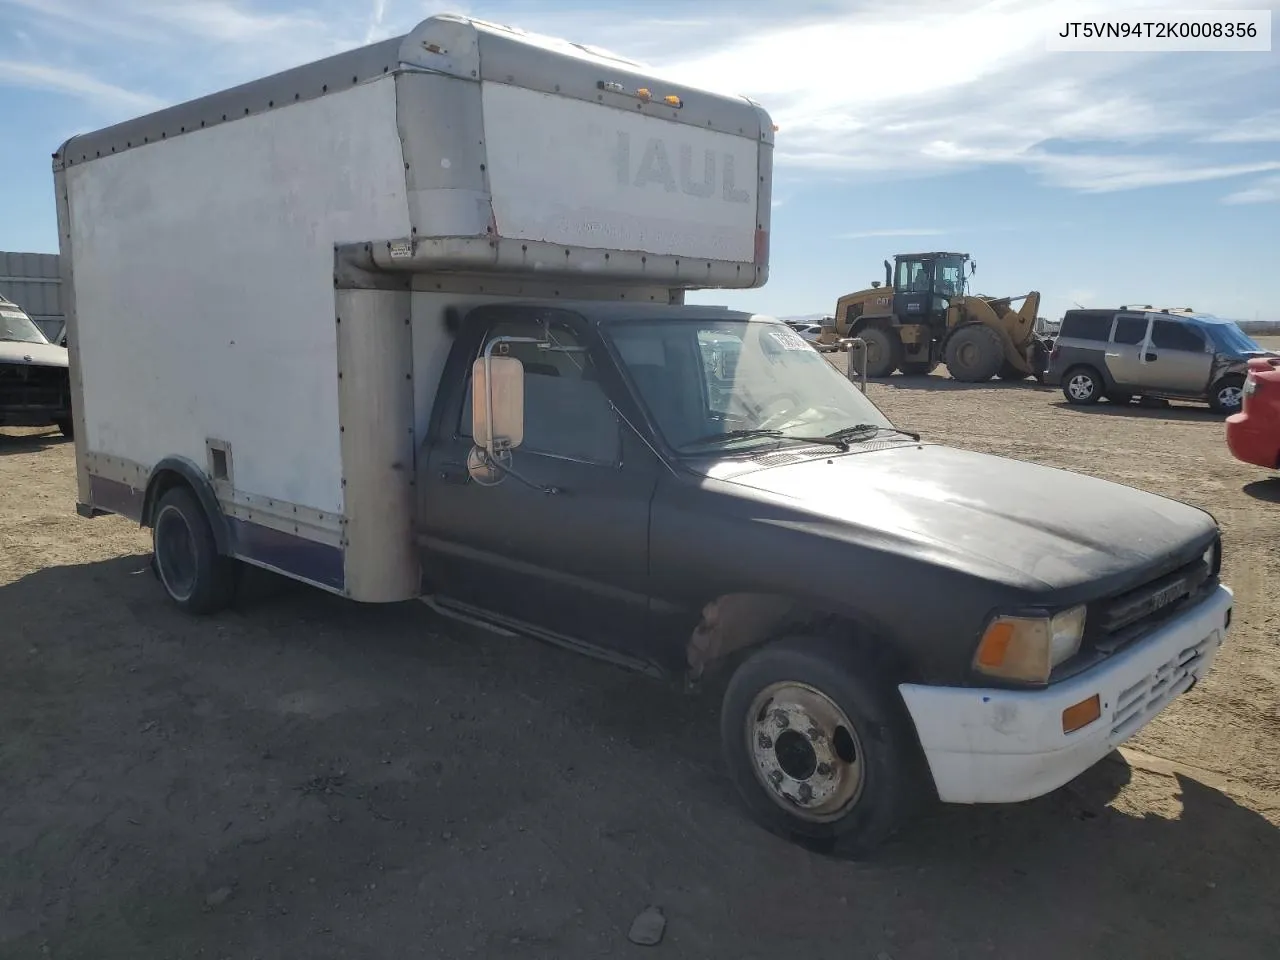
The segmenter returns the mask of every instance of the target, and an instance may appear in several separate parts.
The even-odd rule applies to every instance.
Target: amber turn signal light
[[[1096,694],[1089,698],[1079,702],[1065,709],[1062,714],[1062,728],[1064,734],[1069,734],[1078,730],[1097,720],[1101,716],[1100,697]]]

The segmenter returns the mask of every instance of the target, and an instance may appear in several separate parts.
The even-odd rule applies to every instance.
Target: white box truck
[[[770,830],[830,848],[864,850],[889,834],[922,797],[965,803],[1021,800],[1054,789],[1097,761],[1208,672],[1230,621],[1231,592],[1219,582],[1219,529],[1207,514],[1181,503],[1063,471],[946,448],[900,430],[796,333],[771,317],[682,303],[689,288],[755,288],[767,280],[773,123],[755,102],[683,86],[601,51],[460,17],[435,16],[403,35],[68,141],[53,160],[71,360],[80,513],[120,513],[152,529],[156,575],[173,603],[209,615],[232,600],[243,564],[257,565],[363,603],[426,599],[442,613],[567,646],[660,677],[695,682],[715,670],[729,674],[720,729],[728,769],[746,805]]]

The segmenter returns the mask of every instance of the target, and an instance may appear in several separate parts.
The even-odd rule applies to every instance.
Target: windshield
[[[944,297],[953,297],[962,295],[965,283],[964,257],[941,257],[935,263],[935,292]]]
[[[604,325],[604,331],[667,443],[678,452],[695,454],[713,447],[728,450],[813,438],[858,428],[873,438],[880,428],[893,429],[889,421],[862,392],[794,331],[767,318],[747,320],[697,319],[638,320]]]
[[[49,343],[35,323],[24,313],[14,306],[6,304],[0,304],[0,341],[11,341],[44,344]]]
[[[1234,323],[1216,323],[1203,325],[1218,351],[1229,353],[1240,353],[1265,352],[1264,348],[1246,334]]]

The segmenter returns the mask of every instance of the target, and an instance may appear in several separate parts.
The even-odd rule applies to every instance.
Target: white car
[[[49,341],[40,329],[19,306],[0,295],[0,426],[57,426],[64,436],[73,437],[70,390],[68,350]]]

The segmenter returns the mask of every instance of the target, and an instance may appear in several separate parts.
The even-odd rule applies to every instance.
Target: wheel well
[[[685,650],[689,678],[696,680],[707,674],[729,673],[755,649],[781,636],[799,634],[875,642],[883,647],[898,676],[905,682],[920,678],[917,667],[905,650],[867,620],[849,611],[829,609],[810,601],[774,594],[737,593],[721,595],[704,606],[701,619],[690,636]]]
[[[146,486],[140,520],[141,527],[153,526],[157,506],[165,494],[175,487],[186,487],[196,496],[210,525],[219,554],[231,555],[230,534],[226,518],[210,483],[197,466],[185,458],[165,458],[153,468]]]

